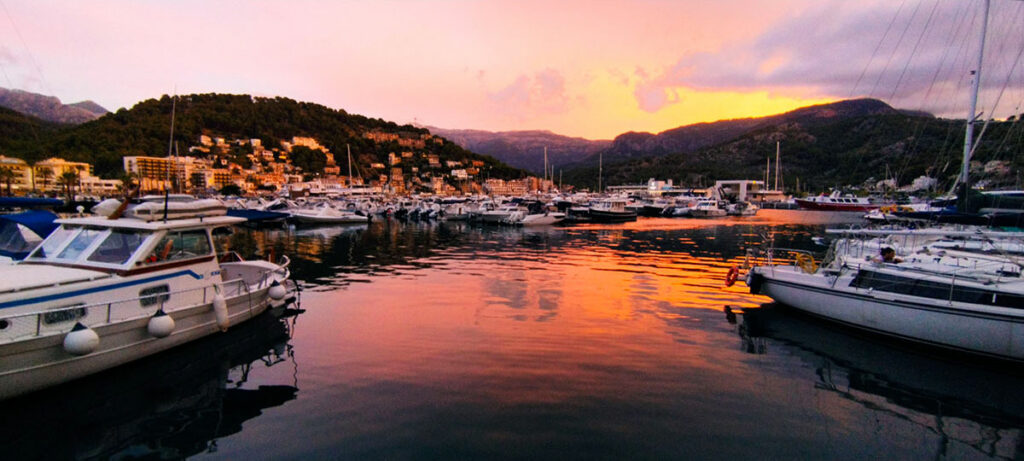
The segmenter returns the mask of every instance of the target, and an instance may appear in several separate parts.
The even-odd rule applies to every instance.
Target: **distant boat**
[[[593,205],[589,209],[589,217],[592,222],[599,222],[610,223],[636,221],[637,217],[636,211],[627,209],[625,200],[610,200]]]
[[[696,218],[707,218],[722,217],[727,215],[727,211],[719,206],[718,200],[700,200],[694,208],[690,210],[690,216]]]
[[[863,197],[858,197],[848,194],[842,194],[838,191],[833,191],[830,195],[826,196],[822,195],[808,198],[796,199],[796,202],[800,208],[809,210],[867,212],[885,205],[884,203],[876,203],[873,198]]]

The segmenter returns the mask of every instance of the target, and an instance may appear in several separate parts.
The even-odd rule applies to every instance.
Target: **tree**
[[[319,150],[313,150],[303,146],[294,146],[292,149],[292,164],[300,168],[305,172],[311,174],[316,173],[322,173],[327,159],[325,154]]]
[[[243,195],[243,190],[238,185],[234,184],[227,184],[220,189],[219,194],[226,196],[239,196]]]
[[[75,188],[79,180],[79,175],[77,171],[73,170],[63,172],[58,180],[58,181],[65,193],[68,202],[74,201]]]
[[[38,176],[42,185],[42,191],[44,195],[45,195],[49,179],[54,177],[54,171],[49,167],[44,166],[36,168],[36,176]]]
[[[0,180],[5,184],[6,188],[6,195],[11,197],[11,184],[16,176],[12,168],[7,166],[0,166]]]

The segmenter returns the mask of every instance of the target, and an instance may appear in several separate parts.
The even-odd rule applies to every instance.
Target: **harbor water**
[[[757,217],[710,220],[643,218],[635,223],[533,228],[484,227],[465,223],[380,221],[355,226],[239,231],[225,239],[239,253],[289,255],[293,278],[302,284],[301,302],[280,317],[264,316],[223,333],[109,372],[4,402],[0,426],[6,438],[4,459],[493,459],[1024,459],[1024,371],[1017,365],[986,363],[858,333],[802,316],[749,293],[742,281],[728,288],[722,283],[731,266],[742,264],[745,248],[772,236],[776,246],[824,251],[813,239],[827,226],[860,223],[858,215],[763,209]]]

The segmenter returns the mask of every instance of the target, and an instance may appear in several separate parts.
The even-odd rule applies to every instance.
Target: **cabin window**
[[[60,253],[56,258],[70,260],[77,260],[82,253],[101,235],[104,231],[93,229],[83,228]]]
[[[117,264],[124,264],[130,259],[132,255],[141,245],[145,239],[147,235],[123,230],[114,230],[110,234],[88,258],[90,262]]]
[[[157,263],[181,260],[210,255],[212,247],[208,235],[205,230],[194,230],[181,232],[169,232],[159,241],[150,255],[145,258],[145,263]]]
[[[86,310],[82,307],[75,308],[74,306],[82,305],[80,304],[64,307],[43,313],[42,318],[43,323],[49,325],[66,322],[76,321],[86,315]]]
[[[1015,294],[999,293],[993,291],[933,281],[917,279],[884,273],[861,270],[850,284],[853,288],[869,288],[879,291],[915,296],[940,300],[947,300],[993,306],[1017,308],[1024,306],[1024,296]]]
[[[166,302],[169,298],[169,286],[165,284],[146,288],[139,291],[140,301],[140,305],[143,307],[147,307]]]
[[[77,232],[77,228],[72,228],[60,227],[52,232],[37,249],[31,257],[43,259],[54,255],[63,245],[70,238]]]

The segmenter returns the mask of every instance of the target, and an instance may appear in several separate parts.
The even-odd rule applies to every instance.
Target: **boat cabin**
[[[199,218],[149,222],[131,219],[110,220],[102,217],[88,217],[57,220],[61,227],[54,230],[21,264],[43,264],[93,270],[124,275],[158,270],[214,260],[216,255],[212,242],[211,229],[218,227],[229,226],[241,223],[245,219],[230,217]]]

